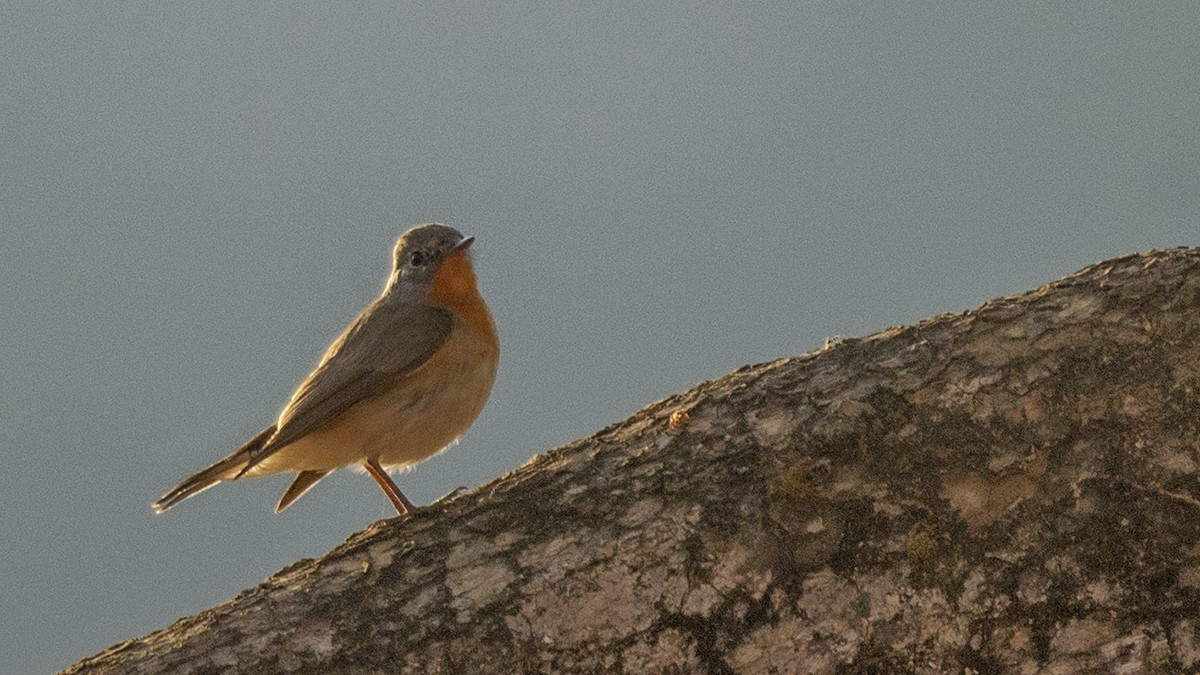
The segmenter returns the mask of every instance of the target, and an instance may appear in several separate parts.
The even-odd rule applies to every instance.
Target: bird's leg
[[[374,457],[365,461],[365,467],[371,476],[375,480],[391,502],[400,516],[405,516],[415,510],[415,506],[406,498]]]

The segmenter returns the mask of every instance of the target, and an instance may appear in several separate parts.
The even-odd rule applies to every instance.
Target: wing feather
[[[279,417],[277,432],[243,471],[247,470],[277,450],[330,423],[355,404],[384,392],[394,379],[422,365],[444,344],[450,333],[453,319],[447,310],[429,305],[401,304],[384,297],[372,304],[328,348],[318,365],[300,385]]]

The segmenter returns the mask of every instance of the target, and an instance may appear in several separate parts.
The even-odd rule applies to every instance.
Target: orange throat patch
[[[490,311],[477,290],[476,277],[467,252],[459,251],[445,260],[433,278],[428,297],[430,303],[455,310],[473,331],[482,336],[488,336],[494,341],[495,330]]]

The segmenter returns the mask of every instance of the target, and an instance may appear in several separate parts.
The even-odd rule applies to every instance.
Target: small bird
[[[386,471],[410,466],[429,457],[456,441],[476,419],[490,394],[499,360],[499,340],[491,312],[479,293],[468,250],[474,239],[440,223],[413,227],[399,238],[393,252],[393,270],[380,297],[365,309],[328,348],[315,369],[301,383],[275,422],[228,456],[184,480],[152,504],[158,514],[220,482],[294,471],[298,473],[275,507],[280,513],[333,470],[349,465],[363,465],[402,516],[415,508],[391,479]]]

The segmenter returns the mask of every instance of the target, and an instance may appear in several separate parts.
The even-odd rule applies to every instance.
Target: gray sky
[[[159,518],[148,504],[180,478],[222,456],[270,422],[331,339],[383,286],[393,239],[409,225],[438,219],[476,236],[477,270],[502,332],[503,361],[490,404],[460,445],[398,480],[417,504],[489,479],[668,395],[747,363],[806,352],[830,335],[862,335],[1039,285],[1091,262],[1136,250],[1200,242],[1200,2],[834,2],[699,6],[694,3],[557,4],[475,3],[413,10],[407,3],[121,3],[0,3],[0,459],[0,672],[46,672],[224,600],[298,558],[318,556],[392,510],[368,477],[340,471],[279,517],[271,511],[288,477],[223,485]]]

